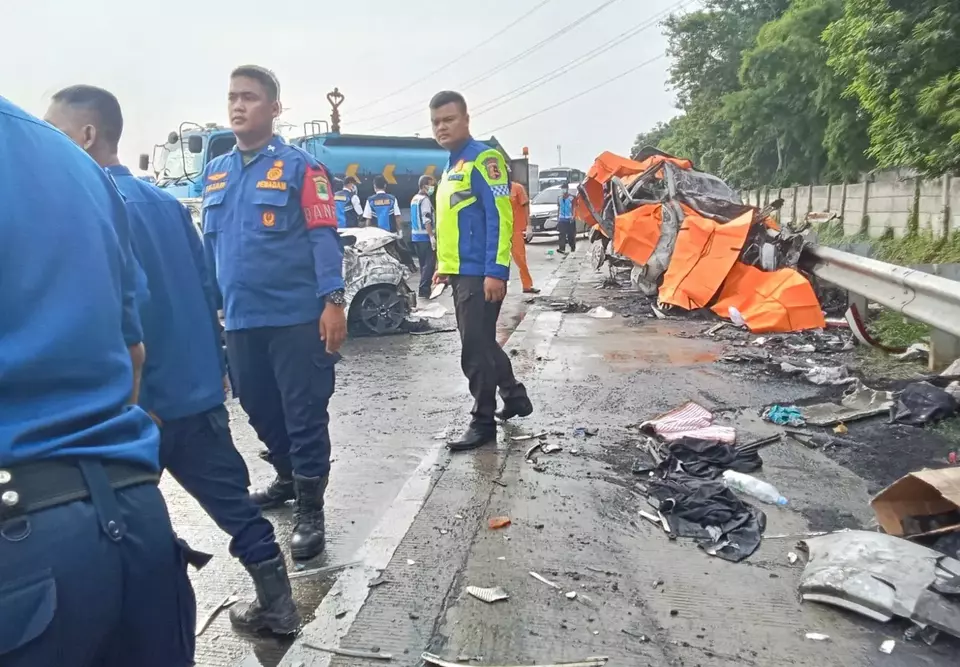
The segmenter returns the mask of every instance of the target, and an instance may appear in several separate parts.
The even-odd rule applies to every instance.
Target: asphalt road
[[[459,366],[459,340],[457,334],[448,332],[421,336],[405,335],[347,340],[343,350],[344,359],[337,367],[337,390],[331,403],[332,472],[326,497],[327,553],[309,564],[309,568],[349,562],[371,534],[421,464],[427,469],[444,444],[434,436],[466,426],[470,399]],[[161,484],[177,533],[196,548],[216,555],[213,561],[200,572],[191,572],[197,598],[199,620],[231,594],[250,599],[254,589],[243,567],[228,555],[229,540],[172,478],[166,476]],[[271,638],[243,637],[233,632],[225,612],[220,614],[198,639],[196,659],[200,667],[232,666],[252,653],[264,667],[275,666],[290,644]],[[234,442],[246,460],[255,486],[265,484],[272,478],[272,468],[257,456],[262,447],[236,400],[229,401]],[[293,588],[301,612],[309,622],[333,578],[298,579]],[[510,295],[501,319],[501,339],[505,340],[524,316],[527,305],[519,292],[519,280],[510,281]],[[559,264],[559,257],[547,257],[548,240],[537,240],[528,247],[531,267],[536,282],[543,282]],[[267,513],[284,547],[291,529],[291,507]],[[443,320],[431,320],[433,328],[455,327],[451,298],[446,292],[437,301],[449,310]],[[399,542],[412,517],[387,529],[380,537],[388,544]]]
[[[647,319],[635,308],[631,318],[596,319],[585,313],[562,313],[550,305],[568,298],[625,312],[629,295],[601,288],[601,277],[586,266],[587,244],[569,259],[547,254],[547,240],[527,246],[531,271],[545,295],[531,300],[512,283],[498,332],[538,409],[532,417],[504,427],[498,447],[451,456],[436,436],[464,427],[470,400],[459,367],[459,343],[455,333],[348,340],[331,409],[335,460],[328,495],[329,551],[311,566],[361,562],[329,578],[296,580],[294,589],[308,625],[294,643],[237,636],[223,614],[198,640],[198,666],[362,667],[371,661],[332,656],[307,644],[392,653],[392,666],[419,667],[423,650],[472,665],[546,664],[609,655],[611,665],[885,667],[954,666],[957,643],[943,640],[933,647],[902,642],[902,625],[879,625],[833,609],[799,601],[796,589],[803,566],[787,560],[797,540],[768,539],[749,560],[735,565],[709,557],[689,542],[667,540],[662,531],[636,518],[643,507],[631,469],[640,439],[633,425],[693,399],[715,412],[720,420],[736,427],[742,443],[773,431],[757,417],[759,406],[812,399],[821,390],[801,382],[755,374],[715,363],[724,346],[696,335],[706,327],[700,322]],[[763,475],[791,500],[787,509],[766,508],[769,535],[846,527],[870,527],[873,519],[868,502],[877,482],[853,465],[842,465],[817,451],[783,443],[764,449]],[[178,531],[194,545],[218,555],[209,567],[194,575],[200,615],[228,594],[252,595],[252,588],[241,567],[227,556],[227,540],[170,479],[163,484]],[[235,437],[257,484],[269,480],[272,471],[255,455],[260,447],[237,405],[231,406]],[[564,450],[526,462],[528,444],[510,438],[544,431]],[[505,587],[511,599],[490,605],[464,594],[467,585]],[[282,540],[289,532],[290,509],[271,514]],[[489,530],[487,520],[502,514],[514,522],[505,530]],[[893,656],[878,653],[881,641],[898,639]],[[579,437],[577,427],[597,427],[597,437]],[[530,576],[534,571],[561,587],[562,593]],[[828,634],[828,642],[806,640],[808,631]],[[452,313],[433,326],[452,326]]]

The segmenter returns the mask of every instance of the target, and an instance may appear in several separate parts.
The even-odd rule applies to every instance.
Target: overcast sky
[[[235,0],[225,3],[171,1],[155,2],[108,0],[4,1],[0,50],[0,95],[41,116],[53,92],[72,83],[89,83],[107,88],[119,97],[126,121],[120,155],[130,167],[182,121],[226,123],[226,87],[229,71],[238,64],[255,63],[274,69],[280,80],[285,120],[300,126],[306,119],[330,117],[325,94],[337,86],[347,99],[341,108],[343,132],[405,135],[430,133],[427,102],[433,93],[446,87],[462,91],[473,111],[472,132],[487,137],[492,130],[512,155],[529,146],[532,161],[542,168],[556,165],[558,143],[565,166],[587,167],[603,149],[627,154],[636,134],[673,115],[673,95],[665,86],[667,59],[661,57],[602,88],[563,105],[557,103],[664,53],[665,41],[657,24],[616,45],[608,46],[615,37],[679,5],[675,0],[551,0],[525,18],[520,18],[543,0],[491,0],[462,4],[420,0],[354,0],[347,2],[276,0]],[[545,78],[545,84],[482,114],[485,105],[591,52],[599,55],[566,73]],[[515,57],[583,15],[593,12],[588,19],[487,79],[470,85],[471,80]],[[483,44],[468,56],[417,84],[409,85],[479,44]],[[543,108],[549,110],[533,118],[499,129]],[[456,13],[456,7],[470,7],[471,13]]]

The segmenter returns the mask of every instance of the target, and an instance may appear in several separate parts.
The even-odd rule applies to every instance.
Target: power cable
[[[486,71],[454,87],[463,90],[488,79],[501,71],[527,57],[545,46],[553,40],[571,30],[619,0],[605,0],[601,4],[562,27],[527,49]],[[422,107],[423,102],[418,102],[384,113],[356,120],[353,122],[363,122],[377,119],[413,109],[417,110],[381,124],[367,131],[373,132],[416,114]]]
[[[446,63],[404,86],[366,105],[361,106],[355,112],[374,106],[403,92],[452,66],[513,27],[519,24],[525,19],[553,0],[542,0],[541,2],[496,32]]]
[[[576,94],[553,104],[540,110],[527,115],[513,121],[490,130],[474,136],[485,136],[520,123],[557,108],[597,90],[625,76],[665,57],[667,54],[661,54],[653,58],[643,62],[616,75]]]

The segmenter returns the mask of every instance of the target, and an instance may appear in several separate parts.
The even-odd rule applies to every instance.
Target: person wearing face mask
[[[420,276],[418,296],[422,298],[429,298],[431,291],[431,285],[436,265],[436,246],[434,209],[431,198],[435,190],[435,181],[433,177],[424,174],[419,180],[419,191],[413,198],[411,202],[411,240],[420,268]]]
[[[344,188],[336,192],[334,198],[336,205],[337,220],[339,228],[354,228],[359,226],[359,220],[361,219],[363,212],[357,192],[358,188],[358,180],[352,176],[348,176],[344,182]]]

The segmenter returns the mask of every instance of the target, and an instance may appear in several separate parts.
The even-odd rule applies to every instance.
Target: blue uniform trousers
[[[0,528],[0,665],[7,667],[180,667],[193,665],[196,608],[193,590],[186,571],[187,548],[175,538],[164,501],[156,484],[144,484],[113,491],[101,464],[92,460],[82,463],[91,497],[6,521]]]
[[[252,565],[275,557],[280,553],[271,523],[263,517],[260,509],[249,496],[249,474],[245,462],[235,447],[230,433],[228,414],[225,406],[221,405],[208,411],[163,423],[161,430],[160,463],[201,506],[223,531],[231,536],[230,553],[245,565]]]
[[[327,353],[319,335],[318,321],[305,324],[283,327],[267,327],[226,331],[228,358],[235,384],[234,390],[254,429],[271,454],[271,461],[281,475],[287,477],[292,473],[305,477],[324,477],[329,474],[330,450],[328,403],[335,390],[335,364],[341,355]]]
[[[429,297],[431,292],[433,278],[436,271],[436,253],[429,241],[414,241],[412,244],[414,248],[418,261],[420,269],[420,278],[419,283],[418,296],[424,298]]]

